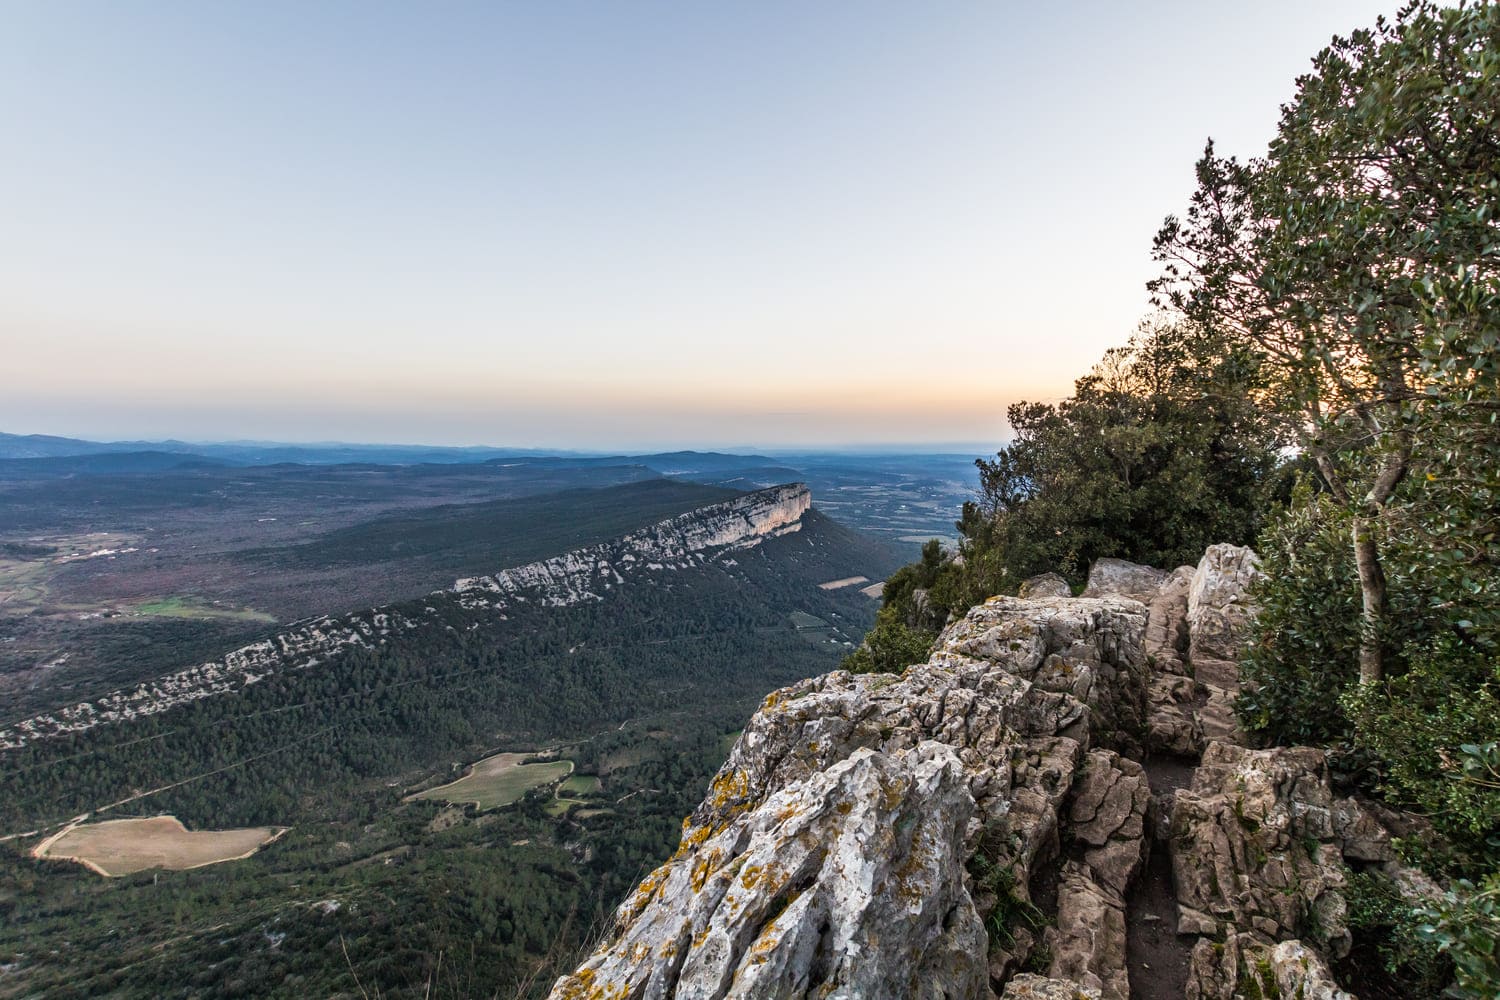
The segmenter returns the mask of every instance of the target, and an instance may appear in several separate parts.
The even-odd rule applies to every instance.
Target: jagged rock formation
[[[974,808],[960,761],[949,747],[931,741],[889,753],[861,748],[828,769],[782,787],[741,814],[746,780],[739,771],[720,776],[722,806],[702,809],[686,830],[680,856],[646,880],[620,911],[627,928],[611,948],[558,987],[557,996],[722,996],[777,998],[804,994],[821,983],[836,982],[847,997],[886,993],[933,998],[975,995],[983,985],[985,931],[972,901],[963,890],[961,845]],[[885,942],[904,942],[898,952]]]
[[[1047,978],[1030,973],[1023,973],[1014,977],[1007,984],[1000,1000],[1099,1000],[1099,990],[1082,988],[1074,982]]]
[[[633,574],[684,568],[716,559],[728,560],[735,551],[799,529],[811,502],[810,492],[800,483],[765,489],[691,511],[613,541],[504,571],[494,576],[459,580],[450,591],[435,591],[431,601],[456,600],[467,609],[487,609],[501,616],[509,603],[533,601],[552,606],[564,606],[595,599]],[[323,616],[294,624],[277,635],[226,654],[222,658],[0,729],[0,751],[18,748],[30,742],[162,712],[191,701],[238,691],[278,671],[310,669],[353,647],[375,648],[397,633],[441,623],[441,610],[430,605],[411,615],[377,609],[338,616]]]
[[[1249,549],[1215,545],[1198,565],[1170,573],[1114,562],[1090,575],[1095,597],[1059,597],[1046,580],[1028,581],[1032,599],[992,598],[943,630],[928,660],[898,675],[827,674],[770,694],[747,726],[700,807],[685,821],[680,849],[619,910],[607,939],[582,967],[555,984],[552,997],[977,997],[1128,1000],[1137,970],[1127,965],[1130,901],[1151,849],[1167,851],[1178,900],[1172,909],[1181,955],[1175,983],[1152,982],[1153,995],[1229,1000],[1252,988],[1263,994],[1345,1000],[1326,962],[1348,952],[1342,877],[1346,860],[1395,868],[1386,815],[1333,793],[1322,753],[1304,748],[1252,751],[1225,741],[1233,726],[1218,717],[1251,608],[1247,591],[1259,571]],[[1202,758],[1186,787],[1153,797],[1145,748]],[[1196,679],[1207,661],[1211,681]]]
[[[1090,752],[1095,735],[1107,742],[1143,724],[1144,658],[1140,643],[1146,617],[1138,603],[1115,598],[1032,601],[996,597],[945,630],[932,657],[901,676],[831,673],[773,693],[748,725],[713,784],[712,793],[685,823],[681,849],[618,911],[614,936],[579,971],[556,984],[554,997],[783,996],[983,996],[1034,951],[1038,940],[1028,932],[988,955],[974,923],[1028,905],[1032,869],[1059,856],[1066,804],[1081,773],[1087,790],[1076,802],[1079,857],[1058,906],[1077,918],[1058,934],[1058,968],[1109,971],[1110,951],[1088,935],[1089,914],[1112,906],[1123,921],[1122,894],[1140,860],[1147,794],[1139,767],[1106,750]],[[939,815],[966,817],[944,844],[912,850],[910,838],[925,825],[900,822],[902,800],[919,786],[892,776],[890,768],[942,760],[963,804]],[[870,926],[930,913],[937,903],[936,939],[891,933],[849,955],[841,951],[832,928]],[[867,790],[875,802],[826,800],[830,779],[872,769],[881,761],[886,778]],[[761,883],[756,907],[712,887],[753,865],[760,879],[769,858],[777,878]],[[899,976],[883,988],[854,977],[870,965],[897,971],[918,965],[931,972],[934,993]],[[796,803],[823,802],[845,822],[812,837],[807,815]],[[776,954],[773,992],[761,993],[759,971]],[[720,971],[712,982],[683,976],[706,963]],[[848,872],[863,872],[857,894],[843,889]],[[932,894],[928,878],[946,872],[945,891]],[[962,865],[978,856],[981,874],[965,879]],[[798,905],[805,898],[822,902],[810,914]]]

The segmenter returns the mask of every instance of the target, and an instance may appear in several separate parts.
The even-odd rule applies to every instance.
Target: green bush
[[[1442,637],[1419,651],[1409,650],[1407,672],[1377,685],[1357,687],[1345,694],[1344,705],[1353,725],[1353,743],[1379,762],[1382,792],[1394,803],[1413,808],[1428,816],[1455,853],[1446,864],[1465,874],[1491,869],[1500,850],[1500,754],[1494,749],[1500,737],[1500,659],[1465,646],[1453,637]]]
[[[1352,725],[1342,706],[1341,696],[1357,684],[1362,619],[1360,589],[1350,543],[1351,513],[1305,480],[1294,488],[1290,504],[1276,515],[1256,545],[1265,577],[1254,590],[1259,609],[1241,666],[1242,692],[1235,707],[1246,729],[1267,743],[1326,745],[1347,741]],[[1385,647],[1395,650],[1427,644],[1447,626],[1437,600],[1417,574],[1391,574],[1384,639]],[[1389,673],[1397,677],[1406,669],[1400,655],[1389,664]],[[1398,562],[1401,549],[1387,540],[1382,543]]]
[[[1266,578],[1255,589],[1259,610],[1242,665],[1243,690],[1236,707],[1245,728],[1268,742],[1284,744],[1326,743],[1344,737],[1348,724],[1337,711],[1330,711],[1347,685],[1357,678],[1360,629],[1360,595],[1349,541],[1349,518],[1325,496],[1313,493],[1305,483],[1297,488],[1291,506],[1278,517],[1261,537],[1258,548]]]
[[[867,635],[863,644],[841,662],[840,667],[855,673],[898,673],[913,664],[925,661],[937,633],[907,627],[895,606],[886,606],[878,613],[876,623]]]
[[[1421,911],[1403,898],[1389,879],[1376,872],[1352,873],[1347,880],[1345,891],[1348,926],[1358,939],[1374,942],[1385,972],[1416,996],[1437,996],[1452,977],[1451,964],[1430,937],[1420,933]]]
[[[1455,984],[1452,994],[1471,1000],[1492,1000],[1500,995],[1500,874],[1492,874],[1479,885],[1461,880],[1440,900],[1420,912],[1424,922],[1419,928],[1419,934],[1452,959],[1455,966]]]

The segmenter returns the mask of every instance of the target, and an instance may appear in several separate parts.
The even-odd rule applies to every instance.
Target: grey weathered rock
[[[939,637],[938,649],[1003,665],[1007,671],[1048,691],[1064,692],[1093,708],[1092,719],[1095,742],[1126,751],[1138,747],[1145,731],[1147,670],[1142,644],[1146,610],[1135,601],[1113,597],[1098,599],[1053,599],[1029,601],[998,596],[974,608]]]
[[[1086,989],[1096,991],[1103,1000],[1129,1000],[1130,993],[1126,960],[1125,904],[1122,896],[1095,880],[1086,866],[1070,861],[1063,864],[1059,878],[1056,926],[1047,929],[1044,939],[1053,957],[1048,973],[1054,980],[1070,981]]]
[[[1208,548],[1192,575],[1187,604],[1188,654],[1194,679],[1201,685],[1202,703],[1196,712],[1203,740],[1241,743],[1245,740],[1233,707],[1239,691],[1238,663],[1255,609],[1248,589],[1261,576],[1256,555],[1247,547],[1219,544]],[[1164,723],[1160,728],[1166,733],[1171,728]]]
[[[773,692],[744,730],[705,800],[685,823],[681,848],[619,911],[610,937],[578,972],[557,982],[553,997],[931,996],[1045,1000],[1129,1000],[1126,899],[1146,857],[1148,818],[1171,861],[1180,933],[1199,935],[1182,993],[1191,1000],[1233,1000],[1249,991],[1322,1000],[1349,1000],[1328,975],[1327,959],[1348,953],[1343,891],[1345,859],[1379,865],[1400,880],[1389,832],[1408,820],[1332,792],[1323,753],[1305,748],[1256,751],[1206,737],[1233,734],[1238,646],[1253,610],[1245,590],[1257,571],[1250,550],[1216,545],[1197,568],[1170,573],[1117,563],[1096,565],[1091,588],[1143,595],[1094,598],[992,598],[945,627],[927,661],[896,676],[834,673]],[[1130,757],[1143,741],[1152,749],[1202,757],[1188,787],[1153,795],[1144,768]],[[1048,906],[1046,925],[1003,916],[1034,911]],[[1019,971],[1050,955],[1047,978]],[[1006,919],[1005,932],[988,941],[984,921]]]
[[[1230,933],[1220,943],[1204,937],[1195,944],[1191,953],[1188,975],[1184,990],[1185,1000],[1244,1000],[1241,988],[1244,975],[1257,975],[1266,947],[1248,934]],[[1264,984],[1258,982],[1264,996]]]
[[[1189,976],[1185,991],[1186,1000],[1244,1000],[1247,996],[1274,997],[1299,1000],[1357,1000],[1353,995],[1339,988],[1322,956],[1300,940],[1291,939],[1274,945],[1251,933],[1231,933],[1221,943],[1205,939],[1196,944],[1191,956]]]
[[[1071,981],[1046,978],[1030,973],[1021,973],[1007,983],[1000,1000],[1101,1000],[1099,990],[1083,987]]]
[[[1184,757],[1198,757],[1206,743],[1199,707],[1200,697],[1206,694],[1206,689],[1192,678],[1170,674],[1159,674],[1151,677],[1147,687],[1148,709],[1146,746],[1148,750]]]
[[[1084,855],[1078,870],[1099,892],[1117,901],[1138,864],[1148,795],[1140,766],[1106,751],[1089,751],[1094,728],[1109,736],[1139,717],[1144,703],[1143,608],[1132,601],[994,598],[943,631],[929,660],[897,676],[834,672],[772,693],[748,724],[703,802],[685,823],[681,848],[618,912],[610,938],[579,971],[554,986],[555,998],[608,989],[627,997],[798,996],[827,985],[835,996],[984,996],[991,971],[1003,982],[1027,956],[1029,936],[1017,932],[1011,951],[988,948],[980,921],[1009,894],[1024,906],[1035,867],[1058,856],[1063,826]],[[1080,962],[1123,982],[1106,967],[1114,951],[1123,954],[1123,908],[1118,922],[1096,945],[1079,949]],[[962,865],[977,851],[1006,880],[969,889]]]
[[[1064,598],[1072,596],[1071,588],[1065,579],[1059,574],[1050,572],[1031,577],[1021,583],[1017,591],[1017,596],[1022,599],[1032,600],[1050,598]]]
[[[1126,963],[1125,895],[1144,862],[1145,817],[1150,804],[1150,791],[1142,766],[1111,751],[1090,751],[1080,768],[1066,817],[1069,835],[1082,859],[1066,862],[1060,871],[1056,925],[1045,932],[1044,940],[1053,957],[1048,975],[1099,991],[1103,1000],[1129,1000],[1130,989]]]
[[[1188,614],[1188,598],[1195,572],[1194,567],[1184,566],[1178,568],[1165,578],[1148,602],[1148,619],[1143,644],[1150,663],[1157,672],[1172,674],[1185,674],[1189,643]]]
[[[964,832],[974,807],[961,762],[948,746],[927,742],[890,755],[862,748],[828,769],[781,787],[748,811],[714,827],[690,827],[678,856],[649,877],[616,916],[620,926],[612,942],[553,988],[553,997],[709,997],[776,998],[817,994],[830,997],[901,996],[940,998],[980,996],[986,986],[985,931],[963,882]],[[732,798],[738,787],[720,789]]]
[[[1252,932],[1269,941],[1302,937],[1339,958],[1348,952],[1351,940],[1345,921],[1343,858],[1334,818],[1334,803],[1323,752],[1309,748],[1282,748],[1258,751],[1216,742],[1209,745],[1189,789],[1180,789],[1174,794],[1171,838],[1174,880],[1180,907],[1179,932],[1214,935]]]
[[[1167,576],[1165,572],[1156,568],[1113,558],[1101,558],[1091,566],[1087,585],[1081,596],[1091,598],[1111,596],[1126,597],[1146,603],[1152,600]]]
[[[1300,941],[1292,940],[1279,943],[1271,950],[1269,960],[1280,996],[1300,1000],[1357,1000],[1354,996],[1338,987],[1324,959]]]
[[[1142,765],[1111,751],[1095,750],[1088,754],[1079,770],[1067,816],[1069,836],[1082,850],[1082,857],[1091,878],[1122,899],[1144,862],[1145,819],[1152,795]]]
[[[1257,555],[1250,548],[1226,544],[1216,544],[1208,548],[1194,571],[1188,595],[1187,620],[1190,635],[1189,652],[1191,660],[1237,660],[1242,650],[1247,627],[1254,614],[1254,606],[1248,590],[1262,576]]]

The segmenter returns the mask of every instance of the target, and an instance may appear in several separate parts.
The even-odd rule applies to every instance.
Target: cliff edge
[[[898,675],[828,674],[773,692],[751,719],[699,807],[684,822],[680,847],[619,908],[606,938],[578,969],[555,983],[552,998],[1006,997],[1227,999],[1248,994],[1342,998],[1328,966],[1350,948],[1342,892],[1347,861],[1400,874],[1387,826],[1375,808],[1333,793],[1322,752],[1306,748],[1251,750],[1237,744],[1230,704],[1237,681],[1232,668],[1253,610],[1246,590],[1259,571],[1250,549],[1212,546],[1198,565],[1168,572],[1116,563],[1097,567],[1085,597],[992,598],[945,628],[928,659]]]

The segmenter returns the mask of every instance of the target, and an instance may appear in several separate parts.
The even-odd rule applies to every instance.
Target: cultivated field
[[[559,789],[559,796],[579,797],[598,794],[601,790],[601,781],[599,777],[592,775],[572,775],[563,782]]]
[[[574,768],[571,760],[561,760],[524,764],[520,762],[534,755],[521,753],[500,753],[477,762],[464,777],[456,781],[417,793],[408,798],[431,799],[453,803],[472,803],[482,810],[502,807],[519,800],[531,789],[545,785],[569,775]]]
[[[184,870],[247,857],[285,832],[287,828],[268,827],[205,831],[189,831],[172,815],[114,820],[69,827],[38,845],[32,852],[34,857],[77,861],[103,876],[120,876],[151,868]]]

